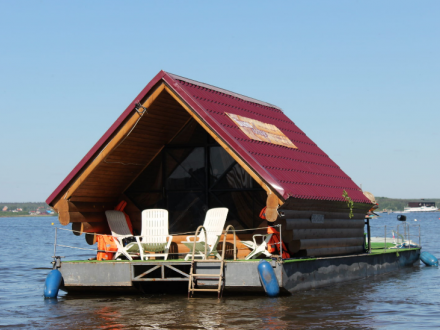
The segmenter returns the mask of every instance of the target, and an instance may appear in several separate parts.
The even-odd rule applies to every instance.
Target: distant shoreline
[[[4,218],[19,217],[54,217],[58,216],[57,214],[53,215],[48,214],[46,215],[10,215],[4,216],[6,215],[0,215],[0,218]]]

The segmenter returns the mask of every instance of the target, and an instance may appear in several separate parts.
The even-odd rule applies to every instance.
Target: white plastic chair
[[[263,254],[267,257],[269,257],[273,254],[267,251],[267,247],[270,240],[273,234],[256,234],[254,235],[253,236],[253,241],[242,241],[243,244],[252,250],[245,258],[245,260],[256,258],[262,254]],[[256,241],[256,237],[262,237],[262,241],[259,245]]]
[[[214,208],[207,211],[203,226],[206,230],[207,242],[205,242],[205,234],[203,230],[201,231],[197,238],[195,249],[195,258],[198,257],[205,259],[211,254],[215,255],[219,260],[221,257],[218,253],[216,248],[218,244],[221,235],[223,231],[227,216],[228,212],[228,208]],[[195,236],[188,236],[186,241],[181,242],[189,248],[191,252],[185,256],[185,260],[191,258],[193,249],[194,241]],[[204,254],[205,250],[205,244],[207,244],[207,255]]]
[[[142,257],[142,250],[140,247],[140,242],[139,237],[135,236],[137,242],[132,242],[124,246],[122,239],[129,237],[133,237],[132,233],[131,233],[126,221],[125,215],[123,212],[114,210],[107,210],[105,212],[107,220],[109,226],[116,243],[118,250],[112,259],[116,259],[122,254],[130,260],[133,260],[131,256],[136,256],[140,253]]]
[[[168,211],[164,209],[149,209],[142,211],[142,221],[141,244],[142,248],[141,258],[146,260],[150,257],[163,257],[167,260],[170,246],[172,241],[172,236],[169,236]],[[144,254],[144,251],[155,252],[154,254]],[[164,253],[156,253],[162,251]]]

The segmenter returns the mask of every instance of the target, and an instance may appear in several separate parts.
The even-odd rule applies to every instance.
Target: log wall
[[[341,202],[321,201],[297,201],[287,200],[285,204],[279,209],[280,216],[277,222],[281,223],[283,240],[286,244],[292,257],[315,257],[361,253],[364,251],[365,214],[371,206],[368,204],[355,204],[353,210],[353,216],[351,219],[349,210],[345,203]]]

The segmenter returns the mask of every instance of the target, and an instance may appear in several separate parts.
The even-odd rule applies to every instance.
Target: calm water
[[[2,256],[0,260],[0,328],[51,329],[276,329],[314,328],[365,329],[377,328],[392,329],[435,328],[440,327],[439,305],[440,301],[440,269],[422,266],[405,269],[393,274],[350,282],[340,285],[297,293],[291,296],[271,299],[263,296],[230,296],[218,301],[215,297],[188,299],[181,295],[94,296],[72,296],[62,292],[56,301],[44,300],[42,296],[45,278],[49,270],[51,258],[53,251],[54,226],[61,227],[55,217],[41,218],[0,218],[0,229],[2,233]],[[421,214],[407,213],[408,223],[421,225],[423,249],[440,258],[440,213]],[[372,221],[373,236],[383,236],[385,224],[390,232],[397,225],[396,214],[386,214]],[[58,239],[60,244],[89,248],[82,237],[76,237],[69,232],[59,231]],[[67,256],[66,260],[93,257],[92,251],[58,248],[59,255]]]

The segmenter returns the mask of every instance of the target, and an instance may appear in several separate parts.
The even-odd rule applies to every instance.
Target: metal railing
[[[421,232],[420,225],[410,225],[404,222],[395,227],[395,229],[388,230],[390,227],[384,226],[384,237],[371,237],[371,243],[383,243],[383,250],[391,249],[396,250],[407,248],[421,247]],[[394,245],[388,248],[389,243]],[[376,234],[378,232],[377,227],[375,229]],[[381,247],[375,249],[381,249]]]

